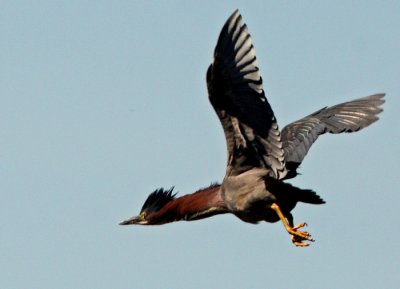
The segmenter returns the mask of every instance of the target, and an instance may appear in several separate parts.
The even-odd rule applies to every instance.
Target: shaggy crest
[[[149,195],[142,207],[141,212],[155,212],[162,208],[163,206],[169,202],[174,199],[176,194],[172,194],[174,187],[172,187],[168,190],[163,189],[165,188],[159,188]]]

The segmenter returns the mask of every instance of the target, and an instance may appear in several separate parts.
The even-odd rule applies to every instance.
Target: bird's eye
[[[141,212],[140,215],[140,216],[143,220],[144,218],[145,220],[146,214],[145,212]]]

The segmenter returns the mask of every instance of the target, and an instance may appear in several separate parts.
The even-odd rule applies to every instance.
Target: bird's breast
[[[264,178],[265,170],[254,169],[237,176],[231,176],[225,177],[221,190],[224,201],[228,209],[234,214],[244,221],[252,223],[256,223],[262,220],[271,220],[273,223],[276,214],[270,209],[270,205],[276,201],[276,197],[266,189]]]

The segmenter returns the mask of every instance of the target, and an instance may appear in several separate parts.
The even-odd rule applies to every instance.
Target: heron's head
[[[150,225],[155,223],[151,221],[156,212],[157,212],[169,202],[175,198],[175,194],[172,193],[173,187],[168,190],[161,188],[156,190],[150,194],[144,203],[141,210],[139,215],[129,218],[119,223],[121,225]]]

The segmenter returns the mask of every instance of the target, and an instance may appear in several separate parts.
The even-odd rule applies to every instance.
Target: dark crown
[[[175,199],[176,194],[172,194],[174,187],[173,187],[168,190],[166,190],[162,188],[160,188],[151,193],[146,200],[142,207],[141,212],[155,212],[159,210],[166,204],[172,200]]]

